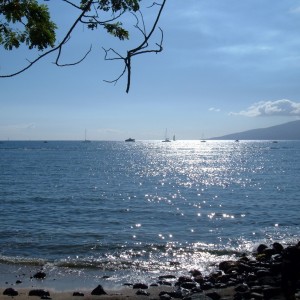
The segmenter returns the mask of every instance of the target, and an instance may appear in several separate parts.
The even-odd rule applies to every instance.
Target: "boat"
[[[129,138],[124,141],[126,142],[135,142],[135,139],[131,138]]]
[[[83,142],[86,143],[90,143],[91,141],[86,139],[87,134],[86,133],[86,129],[85,131],[85,138]]]
[[[175,134],[173,136],[173,141],[176,141]]]
[[[171,142],[171,141],[168,136],[167,131],[167,130],[166,128],[165,135],[165,139],[161,142]]]

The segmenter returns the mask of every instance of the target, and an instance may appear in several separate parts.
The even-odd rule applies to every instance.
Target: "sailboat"
[[[90,143],[92,141],[88,140],[87,141],[86,135],[87,137],[86,130],[85,128],[85,138],[83,142],[86,143]]]
[[[161,142],[171,142],[171,141],[168,136],[167,131],[167,130],[166,128],[165,135],[165,139]]]
[[[173,141],[176,141],[175,134],[173,136]]]

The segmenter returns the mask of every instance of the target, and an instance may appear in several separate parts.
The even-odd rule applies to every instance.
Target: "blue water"
[[[222,259],[244,252],[249,253],[260,241],[269,244],[276,241],[288,244],[300,240],[300,219],[299,215],[300,187],[300,141],[294,141],[242,141],[238,142],[230,141],[179,141],[168,143],[157,141],[138,141],[134,143],[96,141],[89,143],[77,142],[5,141],[0,143],[0,262],[27,265],[49,265],[53,268],[77,269],[116,274],[125,281],[139,272],[158,274],[169,272],[184,272],[196,267],[208,271]]]

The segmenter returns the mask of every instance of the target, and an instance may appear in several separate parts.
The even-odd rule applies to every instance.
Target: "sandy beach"
[[[145,291],[150,295],[138,295],[137,290],[129,287],[118,290],[107,290],[107,295],[91,295],[91,291],[59,292],[52,290],[47,290],[50,296],[42,298],[38,296],[29,296],[30,289],[14,289],[19,292],[17,296],[11,296],[3,295],[4,288],[0,288],[0,299],[2,300],[14,298],[14,299],[19,300],[49,299],[58,300],[91,300],[95,299],[108,300],[135,300],[142,299],[149,300],[160,299],[160,295],[163,291],[168,292],[176,291],[176,288],[167,286],[160,286],[156,287],[150,287]],[[234,292],[234,288],[232,286],[231,288],[221,289],[215,291],[225,300],[233,299]],[[200,293],[195,293],[192,299],[205,299],[209,300],[213,299],[208,295],[214,292],[214,289],[209,291]],[[74,293],[81,293],[81,296],[75,296]],[[281,299],[280,297],[275,299]]]

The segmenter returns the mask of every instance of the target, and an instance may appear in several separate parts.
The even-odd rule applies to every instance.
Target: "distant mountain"
[[[211,138],[211,140],[300,140],[300,120],[296,120],[298,121],[294,121],[266,128],[255,129],[242,132],[235,133],[226,135],[219,137]]]

